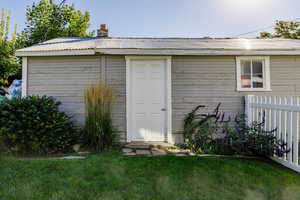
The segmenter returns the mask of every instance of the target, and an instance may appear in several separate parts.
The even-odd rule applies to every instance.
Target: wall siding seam
[[[106,56],[101,56],[101,81],[106,84],[107,81],[105,80],[107,79],[106,76]]]

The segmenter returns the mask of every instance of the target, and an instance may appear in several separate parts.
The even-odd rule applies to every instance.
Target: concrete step
[[[174,145],[164,142],[131,142],[124,145],[125,148],[138,149],[146,149],[146,150],[157,147],[171,147]]]
[[[125,144],[124,147],[126,148],[137,149],[144,150],[148,150],[152,148],[153,146],[149,144],[140,144],[128,143],[130,144]]]

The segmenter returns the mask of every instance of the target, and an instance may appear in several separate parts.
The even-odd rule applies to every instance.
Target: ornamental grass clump
[[[118,139],[118,135],[116,130],[113,126],[112,121],[112,106],[115,101],[116,97],[116,93],[114,89],[105,85],[101,83],[95,83],[97,84],[92,84],[88,86],[85,90],[84,94],[85,106],[86,117],[84,131],[84,137],[86,142],[88,146],[99,152],[109,150],[117,143]]]

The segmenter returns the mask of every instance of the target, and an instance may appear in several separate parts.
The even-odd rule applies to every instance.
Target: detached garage
[[[22,95],[45,95],[52,96],[62,103],[61,109],[73,117],[74,122],[80,126],[84,123],[84,107],[83,92],[85,87],[89,84],[101,81],[116,89],[117,93],[117,101],[113,109],[113,117],[114,123],[122,133],[124,140],[129,141],[157,141],[176,142],[180,141],[180,134],[184,116],[199,104],[207,106],[208,111],[212,109],[220,102],[222,103],[222,110],[228,114],[236,114],[244,111],[244,96],[248,94],[279,95],[300,95],[300,41],[284,39],[217,39],[163,38],[123,38],[95,37],[91,38],[58,38],[30,47],[18,50],[16,55],[23,58],[23,80]]]

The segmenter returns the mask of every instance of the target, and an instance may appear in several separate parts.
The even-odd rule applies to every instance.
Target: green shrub
[[[199,109],[200,110],[206,106],[199,105],[191,112],[187,114],[184,120],[184,129],[183,127],[184,142],[181,147],[187,148],[196,153],[225,154],[231,154],[233,153],[231,149],[228,145],[223,138],[218,137],[218,134],[222,133],[221,126],[217,121],[217,116],[219,112],[219,106],[215,109],[213,113],[207,114],[199,113]]]
[[[7,153],[7,149],[4,145],[2,141],[0,139],[0,158],[2,154]]]
[[[291,151],[286,148],[287,144],[283,141],[278,139],[274,136],[277,129],[270,131],[264,131],[264,119],[262,123],[254,122],[250,125],[246,124],[245,115],[237,116],[233,122],[229,116],[226,120],[225,118],[225,114],[219,112],[220,103],[213,113],[204,114],[198,111],[205,106],[198,106],[191,112],[187,114],[184,120],[184,142],[183,147],[187,148],[196,153],[234,154],[247,155],[264,156],[262,157],[276,155],[280,158]]]
[[[16,98],[9,100],[4,100],[0,105],[0,138],[6,147],[15,152],[26,153],[35,153],[42,154],[64,152],[69,151],[76,139],[76,132],[71,122],[69,117],[58,109],[60,102],[55,101],[53,98],[44,96],[29,96],[25,98]]]
[[[245,117],[239,117],[235,124],[235,128],[229,127],[226,130],[226,134],[231,143],[231,147],[233,151],[239,154],[253,155],[260,156],[267,156],[267,157],[275,155],[279,157],[283,157],[286,154],[290,153],[290,149],[287,149],[287,143],[282,140],[280,140],[275,137],[277,129],[272,130],[267,132],[264,128],[264,116],[263,121],[259,123],[259,122],[255,121],[249,125],[246,122]]]
[[[84,132],[84,138],[88,146],[99,152],[109,150],[117,143],[119,138],[116,129],[113,127],[111,113],[112,105],[115,99],[115,90],[101,83],[97,83],[89,86],[85,89],[85,95],[84,93],[85,101],[85,107],[86,117],[85,124],[83,132]]]

